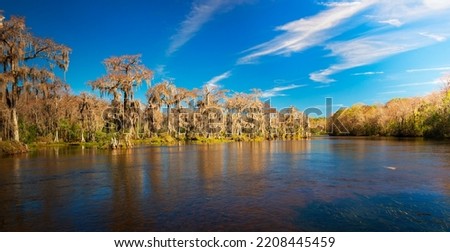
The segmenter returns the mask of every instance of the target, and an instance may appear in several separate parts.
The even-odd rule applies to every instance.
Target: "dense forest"
[[[261,91],[256,89],[249,93],[232,93],[214,85],[205,85],[199,89],[188,90],[168,81],[152,84],[153,71],[142,64],[140,55],[126,55],[104,59],[105,75],[87,82],[92,89],[92,93],[73,94],[64,77],[69,68],[70,48],[52,40],[38,37],[31,33],[23,18],[15,17],[5,20],[0,14],[0,140],[28,143],[52,143],[56,142],[75,143],[94,143],[115,147],[129,145],[136,141],[148,141],[153,143],[180,141],[206,141],[210,139],[235,140],[260,139],[293,139],[306,138],[313,134],[343,134],[367,136],[421,136],[442,138],[450,136],[450,87],[449,83],[439,92],[420,98],[394,99],[383,105],[355,105],[347,109],[337,111],[331,118],[309,119],[299,109],[292,107],[277,111],[261,101]],[[146,102],[134,98],[136,88],[147,84]]]
[[[422,97],[400,98],[396,98],[389,101],[385,104],[368,105],[362,104],[356,104],[348,108],[344,108],[340,109],[329,118],[310,118],[310,130],[313,135],[320,135],[327,134],[336,136],[340,135],[361,136],[382,136],[405,137],[447,138],[450,138],[450,79],[443,81],[442,90]]]
[[[354,105],[349,108],[337,111],[330,120],[329,129],[335,136],[342,133],[335,130],[331,131],[330,128],[332,123],[337,120],[345,126],[345,134],[356,136],[386,136],[409,137],[450,138],[450,81],[449,79],[441,91],[423,97],[403,98],[399,98],[393,99],[383,105],[368,105],[358,104]]]

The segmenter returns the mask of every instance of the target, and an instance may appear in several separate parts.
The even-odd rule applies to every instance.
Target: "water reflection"
[[[418,231],[448,231],[449,220],[441,217],[450,215],[449,193],[450,189],[450,145],[446,142],[381,140],[358,138],[319,138],[306,141],[279,141],[157,147],[142,146],[133,149],[108,151],[85,148],[50,148],[20,156],[0,158],[0,230],[11,231],[198,231],[341,231],[341,225],[349,226],[349,231]],[[364,223],[359,230],[351,223]],[[368,211],[376,206],[377,211]],[[414,218],[405,218],[410,213]]]

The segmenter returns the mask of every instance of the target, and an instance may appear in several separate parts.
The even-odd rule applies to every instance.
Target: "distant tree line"
[[[329,121],[327,130],[334,135],[373,136],[419,137],[440,138],[450,138],[450,79],[448,79],[441,91],[423,97],[403,98],[397,98],[391,100],[385,104],[372,105],[356,104],[349,108],[338,110]],[[330,129],[335,121],[338,121],[344,125],[346,132],[339,131]]]
[[[0,14],[0,139],[26,142],[98,142],[121,141],[127,143],[134,139],[145,139],[163,137],[181,140],[197,140],[202,138],[244,140],[253,138],[266,139],[295,139],[309,137],[310,132],[319,133],[331,128],[324,125],[310,125],[309,119],[295,107],[286,108],[278,111],[261,101],[261,91],[256,89],[249,93],[231,93],[214,85],[205,85],[201,88],[191,90],[180,87],[169,81],[163,81],[153,85],[149,85],[154,72],[142,64],[140,55],[128,55],[107,58],[104,62],[106,74],[98,79],[88,82],[92,89],[111,98],[110,102],[88,93],[77,95],[71,94],[70,87],[61,76],[68,70],[71,49],[50,39],[45,39],[34,36],[27,27],[23,18],[15,17],[5,21]],[[327,120],[330,125],[339,120],[348,129],[348,133],[352,135],[428,136],[435,137],[449,137],[450,95],[448,87],[441,92],[421,98],[394,99],[385,105],[355,105],[346,110],[340,110]],[[146,102],[144,103],[134,97],[136,88],[147,83]]]

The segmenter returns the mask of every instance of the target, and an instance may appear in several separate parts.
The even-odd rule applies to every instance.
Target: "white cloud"
[[[180,25],[180,27],[177,33],[171,37],[171,42],[167,51],[168,55],[172,54],[194,37],[197,32],[201,29],[203,25],[212,19],[214,15],[221,11],[226,11],[231,9],[235,6],[246,2],[246,0],[207,0],[203,1],[194,1],[190,11],[186,18]]]
[[[369,71],[370,72],[355,73],[351,75],[356,76],[372,75],[378,75],[383,74],[385,73],[381,71],[377,72]]]
[[[435,34],[430,33],[426,32],[422,32],[420,33],[419,34],[419,35],[429,38],[430,38],[438,42],[442,42],[446,40],[447,39],[446,36]]]
[[[365,16],[370,20],[378,19],[395,25],[400,16],[407,24],[413,24],[405,28],[392,30],[393,29],[369,30],[360,36],[350,40],[328,43],[324,48],[331,51],[331,56],[338,58],[336,63],[323,70],[317,71],[310,74],[310,79],[318,82],[327,83],[336,81],[329,77],[339,72],[361,66],[372,64],[394,55],[429,46],[446,40],[447,34],[450,34],[450,30],[447,24],[450,20],[448,13],[442,11],[450,8],[450,3],[444,4],[439,4],[434,0],[418,0],[416,1],[404,0],[393,1],[389,0],[378,0],[376,4],[372,6],[369,13],[374,15]]]
[[[330,76],[345,70],[373,63],[390,56],[418,48],[417,43],[408,43],[411,39],[405,34],[396,32],[393,34],[363,37],[348,41],[337,42],[329,44],[326,48],[332,52],[331,55],[339,58],[340,62],[325,69],[310,74],[310,79],[317,82],[328,83],[336,81],[328,76]]]
[[[396,30],[384,33],[380,35],[366,35],[352,40],[330,43],[325,48],[331,51],[331,56],[338,57],[338,63],[334,64],[327,68],[310,74],[310,79],[317,82],[328,83],[335,81],[330,76],[340,72],[346,70],[375,63],[379,61],[392,56],[398,54],[425,47],[433,44],[437,42],[436,40],[431,40],[424,36],[417,34],[416,27],[408,30]]]
[[[328,7],[339,7],[352,6],[362,3],[358,1],[353,1],[351,2],[321,2],[317,4],[322,5]]]
[[[270,89],[272,91],[277,92],[293,89],[301,87],[304,87],[308,85],[299,85],[295,84],[291,84],[286,86],[281,86]]]
[[[379,23],[384,24],[388,24],[393,26],[398,27],[402,26],[404,24],[398,19],[390,19],[386,20],[378,21]]]
[[[280,92],[284,91],[294,89],[307,86],[308,85],[304,85],[290,84],[290,85],[275,87],[274,88],[262,91],[261,96],[263,98],[267,98],[281,96],[285,96],[287,95]]]
[[[316,82],[325,83],[331,83],[337,81],[328,77],[328,76],[333,74],[339,71],[338,69],[333,69],[331,66],[330,68],[316,72],[310,74],[310,79]]]
[[[450,70],[450,66],[446,67],[442,67],[428,68],[413,69],[409,69],[405,71],[409,73],[419,72],[436,71],[446,71]]]
[[[293,53],[301,52],[314,46],[322,46],[327,50],[331,51],[331,56],[336,58],[336,62],[328,67],[310,74],[310,79],[322,83],[329,83],[336,81],[331,76],[339,72],[366,65],[372,64],[397,54],[403,53],[432,45],[436,43],[445,41],[450,34],[450,30],[447,25],[450,21],[450,16],[446,10],[450,8],[450,1],[430,0],[361,0],[357,1],[344,1],[320,2],[319,4],[328,8],[313,16],[303,18],[287,23],[276,28],[281,34],[266,42],[255,46],[245,51],[245,55],[238,60],[237,64],[246,64],[255,63],[261,57],[271,55],[281,55],[288,56]],[[357,26],[360,24],[372,27],[349,40],[336,41],[330,42],[335,37]],[[372,26],[377,23],[388,24],[399,28],[393,29],[386,27]],[[355,75],[382,74],[369,72]]]
[[[230,77],[231,77],[232,74],[231,71],[227,71],[220,75],[214,77],[208,81],[207,81],[205,85],[208,87],[212,88],[216,88],[220,87],[220,83],[219,82]]]
[[[384,23],[389,24],[395,26],[401,26],[406,23],[410,23],[423,18],[430,15],[430,13],[436,13],[436,10],[431,8],[425,4],[426,0],[378,0],[377,3],[371,12],[371,16],[380,23]]]
[[[450,8],[450,2],[447,0],[424,0],[424,5],[430,9],[437,10],[441,10],[439,11],[445,10]]]
[[[238,60],[238,64],[244,64],[253,63],[260,57],[268,55],[288,55],[295,52],[299,52],[306,49],[324,42],[337,35],[345,29],[338,30],[334,28],[342,24],[347,20],[375,3],[375,0],[361,0],[363,1],[350,3],[331,4],[327,10],[321,12],[314,16],[299,19],[280,26],[275,30],[284,32],[273,39],[244,51],[247,55],[243,56]]]

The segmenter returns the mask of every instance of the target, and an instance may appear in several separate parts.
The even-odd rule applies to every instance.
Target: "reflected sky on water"
[[[0,230],[5,231],[450,231],[450,142],[439,141],[351,138],[315,138],[311,140],[295,141],[282,141],[170,146],[166,147],[142,146],[126,150],[100,150],[76,147],[68,148],[48,148],[23,155],[0,158]]]

